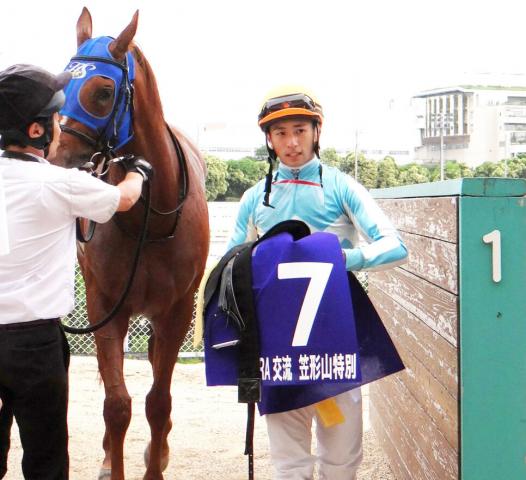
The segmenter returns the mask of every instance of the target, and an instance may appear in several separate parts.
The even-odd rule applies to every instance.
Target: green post
[[[413,401],[412,406],[423,419],[427,401],[436,407],[429,416],[429,424],[421,428],[405,417],[399,422],[397,417],[382,418],[378,425],[386,431],[380,431],[390,448],[387,452],[399,467],[402,475],[411,474],[411,478],[478,480],[521,480],[526,478],[526,179],[470,178],[372,191],[374,198],[382,199],[415,249],[409,252],[410,262],[397,273],[379,278],[376,285],[386,285],[385,291],[378,290],[377,299],[397,302],[403,328],[392,327],[404,349],[411,354],[407,356],[413,379],[405,378],[402,372],[397,385],[404,388],[387,390],[407,392],[406,400]],[[432,391],[426,384],[440,366],[439,360],[444,353],[443,342],[435,351],[432,344],[421,343],[426,354],[414,348],[413,325],[428,335],[420,341],[429,341],[429,331],[436,337],[440,334],[426,316],[433,312],[439,317],[437,300],[443,297],[436,293],[442,287],[425,278],[427,271],[441,271],[446,260],[418,250],[418,245],[435,245],[456,242],[458,271],[458,297],[453,297],[456,305],[447,305],[458,312],[454,346],[458,361],[458,381],[457,386],[458,416],[453,418],[450,399],[445,387],[437,380]],[[440,228],[433,205],[433,197],[449,197],[455,206],[446,215],[456,215],[455,219],[448,217],[447,228],[455,229],[454,220],[458,223],[454,236],[436,235],[426,222],[429,214],[434,228]],[[411,297],[403,284],[408,278],[416,279],[420,274],[427,288]],[[417,298],[417,309],[406,308],[411,298]],[[458,442],[451,442],[451,425],[458,435]],[[385,394],[379,385],[378,401],[386,400]],[[443,298],[452,298],[451,290]],[[418,377],[419,371],[430,375]]]
[[[460,349],[460,471],[462,480],[526,479],[526,198],[507,196],[496,182],[495,189],[480,196],[461,196],[459,207]]]

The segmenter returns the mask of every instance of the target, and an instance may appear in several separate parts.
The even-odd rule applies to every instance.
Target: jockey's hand
[[[115,160],[116,162],[121,164],[127,173],[132,172],[140,173],[143,177],[144,181],[152,180],[153,172],[153,168],[150,163],[145,160],[142,156],[138,156],[129,154]]]

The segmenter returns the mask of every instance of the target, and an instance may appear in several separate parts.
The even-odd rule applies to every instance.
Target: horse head
[[[55,162],[66,167],[80,167],[90,163],[95,163],[127,144],[133,136],[133,97],[135,74],[135,61],[129,50],[137,29],[138,19],[138,11],[136,11],[130,23],[117,38],[107,37],[92,38],[92,20],[89,11],[84,7],[77,23],[77,53],[71,60],[66,69],[72,73],[72,78],[65,90],[66,102],[61,112],[61,134]]]

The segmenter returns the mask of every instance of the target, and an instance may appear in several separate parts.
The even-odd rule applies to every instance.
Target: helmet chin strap
[[[49,147],[53,139],[54,134],[53,121],[53,116],[37,118],[33,123],[38,123],[43,127],[44,131],[40,137],[30,137],[27,133],[27,126],[20,130],[14,129],[2,132],[2,138],[0,142],[0,148],[5,149],[5,147],[11,144],[18,144],[23,147],[30,146],[36,149],[44,151],[45,158],[49,152]]]
[[[46,158],[49,152],[49,147],[53,139],[54,134],[53,121],[53,116],[42,118],[37,120],[38,123],[42,125],[44,129],[44,133],[39,137],[30,138],[28,143],[33,147],[44,151],[44,155]]]
[[[320,135],[319,124],[318,122],[315,122],[314,129],[315,127],[316,137],[317,137],[314,143],[313,149],[315,154],[318,159],[320,159],[320,150],[319,139]]]
[[[271,191],[273,171],[273,163],[276,161],[277,157],[275,150],[269,145],[268,138],[266,141],[266,146],[268,154],[267,160],[269,164],[269,168],[265,178],[265,183],[263,204],[264,206],[274,208],[269,202],[270,193]]]

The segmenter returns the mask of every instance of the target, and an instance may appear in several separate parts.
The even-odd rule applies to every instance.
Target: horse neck
[[[152,186],[152,203],[158,208],[162,210],[170,210],[175,208],[179,193],[180,187],[179,183],[181,174],[179,161],[174,143],[170,134],[168,126],[162,117],[154,123],[147,123],[143,126],[140,121],[134,122],[134,140],[128,145],[126,150],[130,153],[143,156],[152,166],[154,170]]]

